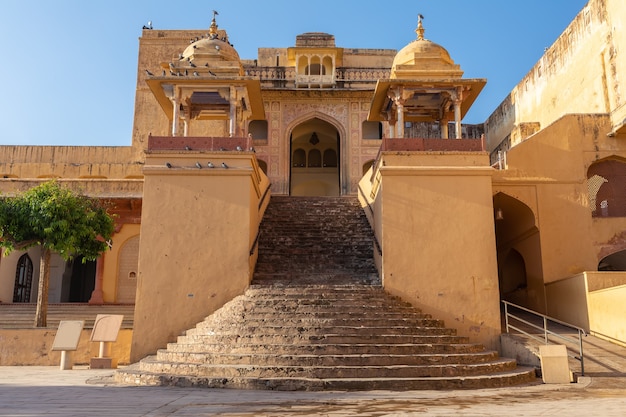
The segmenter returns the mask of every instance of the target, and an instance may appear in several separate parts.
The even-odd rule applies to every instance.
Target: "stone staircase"
[[[118,382],[136,385],[166,385],[223,388],[291,390],[399,390],[481,388],[506,386],[531,382],[535,379],[533,369],[516,367],[515,361],[499,358],[496,352],[470,342],[439,321],[385,292],[380,285],[372,259],[373,244],[371,232],[361,209],[354,198],[309,198],[273,197],[262,225],[257,268],[253,283],[246,293],[234,299],[156,354],[117,372],[115,378]]]
[[[124,316],[121,327],[123,329],[132,329],[134,320],[134,304],[116,304],[92,305],[85,303],[52,303],[48,305],[47,322],[47,328],[58,328],[60,320],[84,320],[84,329],[92,329],[97,314],[120,314]],[[0,303],[0,329],[25,329],[34,328],[34,322],[36,310],[36,303]]]
[[[373,234],[358,200],[353,197],[320,198],[273,196],[263,219],[259,241],[259,254],[253,282],[260,284],[286,285],[293,284],[303,285],[310,284],[381,284],[373,260]]]

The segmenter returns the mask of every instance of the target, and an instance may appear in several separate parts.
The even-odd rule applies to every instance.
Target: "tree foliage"
[[[0,198],[0,247],[4,248],[6,255],[15,249],[24,250],[39,244],[42,248],[42,261],[40,269],[39,297],[42,303],[47,303],[47,290],[49,271],[49,258],[51,252],[56,252],[65,260],[80,256],[83,262],[96,260],[100,254],[108,248],[110,239],[114,231],[114,219],[107,212],[107,207],[100,201],[78,194],[54,181],[49,181],[13,197]],[[45,326],[45,314],[47,309],[44,309],[43,325],[37,318],[36,326]],[[38,317],[39,309],[40,300],[38,300]]]

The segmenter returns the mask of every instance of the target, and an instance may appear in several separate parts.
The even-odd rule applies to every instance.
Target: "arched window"
[[[15,280],[13,302],[16,303],[26,303],[30,302],[30,298],[32,285],[33,265],[31,260],[27,253],[19,258],[16,269],[16,276]]]
[[[333,149],[327,149],[324,151],[323,158],[323,166],[326,167],[337,167],[337,155],[335,150]]]
[[[309,151],[308,160],[308,167],[321,167],[322,165],[322,161],[321,154],[320,150],[317,149],[313,149]]]
[[[588,170],[587,178],[590,206],[593,217],[626,217],[626,183],[626,163],[618,160],[610,159],[592,164]]]
[[[292,166],[295,167],[305,167],[306,165],[306,153],[304,149],[299,148],[294,151],[292,161]]]
[[[268,124],[266,120],[254,120],[249,123],[248,132],[251,134],[253,139],[258,140],[268,140]]]

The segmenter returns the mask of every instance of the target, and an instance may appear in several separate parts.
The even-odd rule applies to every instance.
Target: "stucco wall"
[[[140,231],[140,225],[136,224],[124,224],[119,232],[115,233],[112,238],[112,245],[111,249],[103,254],[104,259],[103,280],[103,298],[105,303],[109,303],[120,302],[117,298],[118,284],[118,276],[120,257],[120,251],[128,240],[133,237],[139,235]],[[137,270],[137,266],[135,266],[135,271]]]
[[[494,191],[502,192],[519,200],[533,210],[540,235],[541,258],[543,281],[547,283],[585,271],[597,269],[599,246],[595,235],[589,204],[589,194],[586,179],[588,166],[598,157],[605,157],[607,153],[620,154],[624,145],[618,140],[607,138],[605,133],[609,126],[608,117],[593,115],[568,115],[560,119],[509,151],[507,161],[507,169],[494,173]]]
[[[595,335],[626,345],[626,329],[624,325],[624,318],[626,314],[626,306],[623,301],[626,297],[626,272],[608,272],[588,271],[559,281],[546,284],[546,291],[548,310],[548,315],[584,329]]]
[[[500,331],[499,300],[491,185],[491,169],[487,167],[487,157],[483,154],[475,154],[472,158],[465,155],[447,155],[448,166],[392,166],[386,158],[386,166],[381,167],[382,181],[377,197],[380,201],[380,219],[383,253],[383,284],[386,289],[436,317],[444,320],[447,326],[457,328],[459,334],[469,336],[472,341],[481,343],[490,348],[497,348]],[[446,155],[437,155],[438,159],[446,159]],[[417,159],[428,159],[421,156]]]
[[[257,211],[261,193],[251,194],[250,189],[258,187],[258,172],[253,169],[254,157],[248,154],[240,155],[188,153],[148,155],[146,162],[140,250],[136,308],[131,360],[135,361],[174,340],[184,330],[191,327],[235,296],[241,294],[249,284],[252,272],[249,267],[250,247],[258,224],[251,225],[251,210]],[[216,168],[195,169],[195,161],[205,161],[215,160]],[[230,168],[225,169],[218,166],[224,160]],[[173,169],[165,168],[165,162],[171,162]],[[258,197],[251,202],[251,195]]]
[[[22,365],[35,366],[56,366],[60,365],[61,351],[51,351],[57,329],[0,329],[0,366],[18,366]],[[81,334],[78,347],[72,354],[73,364],[89,364],[91,358],[99,356],[99,342],[90,342],[91,329],[84,329]],[[121,329],[118,334],[117,342],[109,343],[109,357],[117,359],[119,364],[129,364],[130,343],[132,336],[132,329]]]
[[[622,122],[626,113],[619,74],[623,73],[626,66],[626,57],[618,53],[623,47],[625,41],[623,4],[621,0],[591,0],[531,69],[486,121],[486,137],[488,149],[493,150],[508,135],[527,123],[537,123],[543,129],[565,114],[572,113],[610,113],[614,125]],[[528,135],[513,135],[513,146],[525,139]]]
[[[626,328],[624,325],[624,317],[626,317],[626,305],[623,300],[626,300],[626,285],[619,286],[595,291],[588,293],[589,325],[592,332],[600,337],[604,336],[621,342],[622,345],[626,346]]]
[[[558,281],[552,282],[546,285],[547,315],[552,317],[582,328],[588,330],[590,322],[587,307],[587,284],[585,274],[581,273]]]

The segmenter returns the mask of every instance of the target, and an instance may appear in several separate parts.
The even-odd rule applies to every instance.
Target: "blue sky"
[[[219,12],[218,26],[227,31],[232,42],[242,58],[255,59],[258,47],[288,47],[294,45],[296,34],[313,31],[332,33],[339,47],[400,49],[414,39],[418,13],[425,15],[426,38],[445,47],[468,78],[487,78],[487,85],[463,122],[481,124],[529,70],[588,1],[586,0],[399,0],[386,2],[367,0],[316,0],[308,2],[280,0],[201,1],[143,0],[2,0],[0,4],[0,78],[3,82],[0,104],[0,144],[91,145],[130,146],[137,70],[138,39],[143,25],[152,20],[155,29],[203,29],[209,27],[213,8]]]

